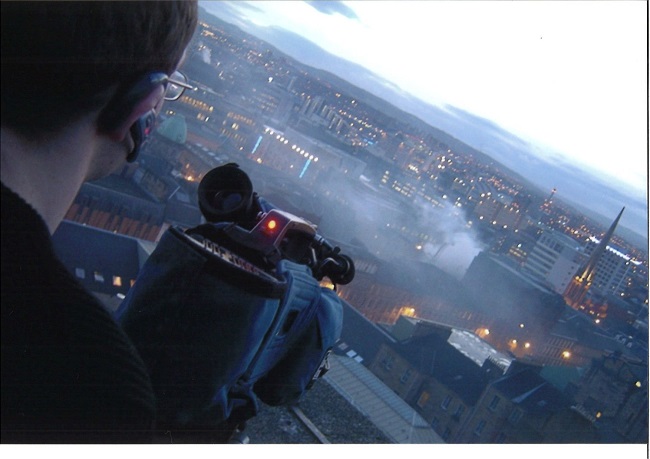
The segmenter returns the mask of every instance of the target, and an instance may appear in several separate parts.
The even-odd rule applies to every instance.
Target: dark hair
[[[85,114],[104,106],[116,92],[124,89],[147,73],[154,71],[170,73],[176,68],[196,28],[198,17],[197,1],[175,0],[159,1],[1,1],[2,44],[1,65],[2,114],[1,123],[26,137],[37,139],[48,133],[54,132]]]

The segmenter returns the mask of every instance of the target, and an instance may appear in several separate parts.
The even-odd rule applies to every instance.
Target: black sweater
[[[1,425],[2,443],[151,443],[151,430],[155,417],[155,400],[147,371],[131,342],[98,300],[83,288],[56,257],[48,230],[43,219],[22,199],[2,184],[1,199],[1,260],[2,269],[1,292]]]

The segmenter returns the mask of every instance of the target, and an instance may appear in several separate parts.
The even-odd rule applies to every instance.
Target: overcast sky
[[[250,2],[254,8],[247,8],[247,18],[260,26],[279,26],[300,34],[332,53],[362,65],[431,104],[450,104],[495,122],[511,132],[539,146],[541,153],[572,158],[576,163],[627,183],[640,196],[647,196],[647,3],[643,1],[516,1],[371,1],[331,2],[265,1]]]

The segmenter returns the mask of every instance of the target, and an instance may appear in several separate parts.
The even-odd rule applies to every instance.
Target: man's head
[[[150,94],[137,93],[135,97],[125,97],[151,73],[158,72],[169,75],[175,70],[194,32],[197,21],[197,5],[195,1],[165,1],[126,2],[88,1],[81,2],[47,1],[1,2],[2,40],[1,68],[2,78],[2,125],[31,140],[37,141],[90,113],[99,110],[98,127],[100,132],[110,133],[126,121],[131,110]],[[153,84],[150,92],[161,91]]]
[[[196,0],[132,1],[41,1],[0,1],[2,28],[1,81],[2,99],[1,176],[2,184],[17,193],[41,215],[51,232],[55,231],[84,182],[98,179],[118,170],[126,160],[132,160],[147,133],[151,129],[155,115],[171,87],[169,77],[177,67],[194,32],[198,21],[198,8]]]

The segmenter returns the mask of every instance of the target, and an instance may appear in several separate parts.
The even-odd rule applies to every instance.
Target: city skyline
[[[629,211],[621,224],[647,239],[647,148],[646,103],[638,92],[645,79],[644,61],[636,56],[645,46],[645,40],[634,42],[646,15],[636,14],[641,2],[622,2],[618,7],[606,2],[583,2],[561,11],[563,20],[552,19],[559,7],[546,2],[517,6],[509,2],[464,2],[458,7],[445,2],[401,2],[399,11],[391,16],[393,27],[384,35],[394,43],[387,47],[372,32],[382,18],[369,15],[368,7],[378,15],[387,13],[397,2],[287,2],[252,2],[200,2],[208,11],[277,46],[288,41],[278,30],[310,41],[325,51],[364,66],[384,80],[374,86],[391,83],[396,86],[392,90],[423,101],[415,110],[427,104],[456,121],[457,126],[442,126],[427,107],[416,114],[431,125],[442,129],[530,178],[543,187],[558,187],[558,197],[575,202],[586,194],[593,199],[593,211],[610,219],[625,205]],[[454,89],[437,79],[441,72],[461,79],[474,90],[489,85],[491,78],[499,78],[512,86],[511,78],[526,86],[508,90],[494,86],[491,92],[497,99],[483,99],[483,108],[454,99]],[[428,88],[436,88],[449,99],[420,92],[409,82],[387,74],[371,63],[387,64],[428,78]],[[474,59],[471,43],[481,32],[486,33],[477,49],[484,53],[493,39],[500,45],[500,51],[491,55],[497,60],[472,72],[463,69],[464,61]],[[425,19],[436,18],[428,30],[416,22],[408,22],[414,33],[403,37],[412,46],[400,45],[404,60],[396,61],[392,53],[398,46],[397,24],[404,18],[413,21],[414,15]],[[443,24],[453,38],[461,28],[469,38],[464,42],[454,42],[459,48],[446,44],[426,54],[418,43],[436,43]],[[498,32],[492,36],[472,18],[479,13],[478,8],[484,8],[482,16],[489,15],[491,27]],[[534,67],[511,74],[504,62],[509,59],[520,67],[530,66],[533,59],[539,59]],[[560,48],[575,54],[578,44],[582,57],[573,64],[557,52]],[[548,94],[549,89],[558,92],[561,86],[573,91],[559,102]],[[590,41],[606,15],[611,23],[599,39]],[[571,18],[587,11],[591,22],[587,27],[583,21],[571,25]],[[616,24],[625,26],[625,33],[605,46],[604,41],[612,39]],[[345,52],[330,42],[346,38],[348,45]],[[558,132],[575,136],[574,140],[552,140]],[[543,122],[532,121],[524,108],[532,109]],[[364,44],[364,55],[354,55],[355,43]],[[517,19],[515,26],[506,29],[506,16]],[[601,72],[593,69],[595,53],[599,55]],[[420,59],[406,58],[410,50],[420,53]],[[375,49],[382,49],[383,59],[372,58]],[[509,113],[519,120],[517,126],[506,119]],[[575,101],[589,116],[570,107]],[[587,83],[600,85],[597,96]],[[636,46],[621,53],[624,42]],[[541,41],[533,46],[533,29]],[[431,72],[427,65],[446,70]],[[619,70],[616,75],[609,72],[616,65]],[[578,79],[582,79],[582,87],[576,88]],[[619,77],[627,81],[618,86]],[[589,90],[592,99],[584,100]],[[511,98],[522,105],[512,105]],[[289,54],[293,50],[280,48]],[[616,59],[610,51],[618,52]]]
[[[101,256],[79,246],[75,230],[102,229],[93,235],[143,237],[138,243],[154,244],[169,224],[186,229],[200,223],[196,186],[209,169],[233,161],[249,174],[256,192],[282,209],[316,224],[319,232],[356,260],[355,283],[337,290],[341,298],[371,322],[390,325],[403,316],[471,331],[498,350],[543,367],[583,367],[613,348],[643,365],[647,356],[647,258],[621,238],[615,238],[623,252],[630,250],[644,262],[633,262],[640,272],[630,272],[625,254],[614,254],[618,270],[603,269],[607,282],[594,281],[593,296],[583,305],[571,310],[550,282],[561,277],[561,285],[579,265],[585,238],[601,232],[597,224],[555,198],[555,193],[533,193],[527,181],[471,148],[335,76],[306,66],[276,51],[271,45],[206,14],[181,69],[197,88],[161,112],[161,122],[137,162],[98,183],[84,185],[66,217],[68,233],[58,233],[68,253],[84,256],[67,258],[69,269],[92,289],[107,295],[115,293],[115,304],[136,280],[132,267],[140,266],[141,250],[133,250],[120,266],[103,265]],[[500,442],[522,433],[511,429],[491,433],[482,429],[500,416],[480,409],[495,398],[485,391],[484,403],[457,404],[462,392],[430,391],[445,379],[421,370],[419,365],[404,367],[400,364],[384,381],[431,424],[437,434],[455,441],[464,431],[474,441]],[[486,244],[463,273],[451,268],[460,260],[458,249],[467,245],[459,234]],[[609,419],[624,427],[630,424],[618,405],[594,406],[590,401],[582,407],[597,418],[607,408]],[[522,263],[550,250],[557,256],[549,271],[548,257],[537,257],[537,279],[525,274]],[[360,351],[350,338],[365,335],[363,325],[345,320],[355,329],[341,341]],[[368,369],[381,364],[385,357],[364,352],[361,357]],[[417,391],[402,392],[405,380],[419,381],[422,375],[430,386],[413,386]],[[609,292],[609,279],[623,275],[622,292]],[[98,251],[114,256],[118,244],[94,243]],[[463,430],[451,435],[458,419],[441,420],[450,412],[463,417]],[[643,421],[645,406],[636,402],[628,404]],[[568,257],[559,251],[570,238]],[[562,398],[549,391],[543,400]],[[589,386],[585,386],[580,401],[589,396]],[[621,411],[621,418],[612,419],[613,410]],[[620,433],[634,441],[633,431]],[[516,390],[529,390],[515,382]]]

